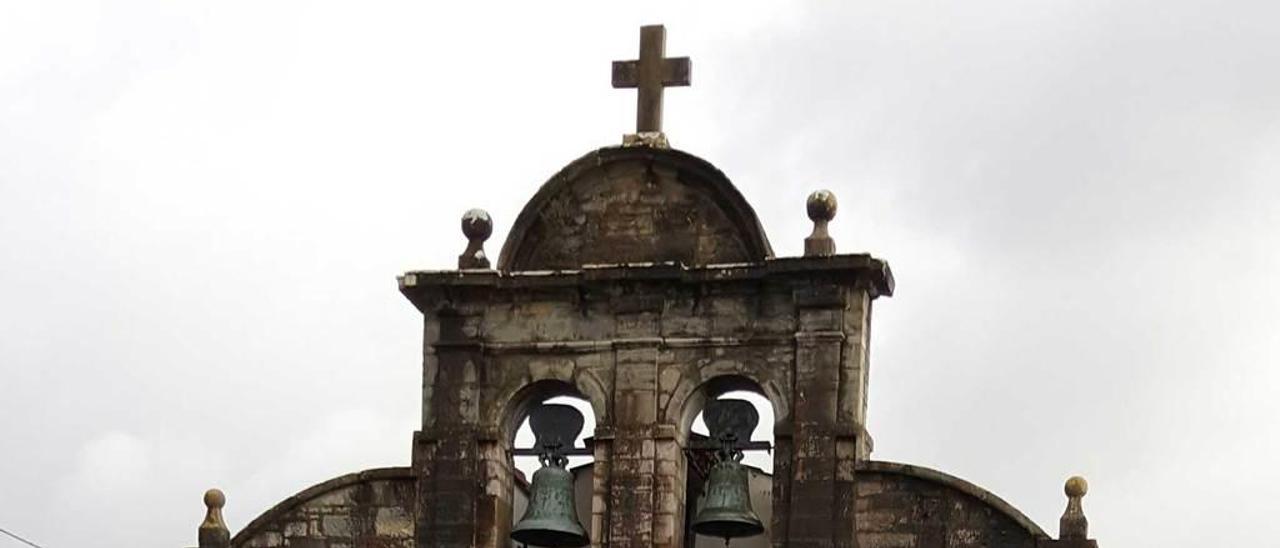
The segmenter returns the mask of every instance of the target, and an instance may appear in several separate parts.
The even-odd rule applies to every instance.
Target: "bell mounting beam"
[[[751,436],[759,422],[759,414],[749,401],[735,399],[717,399],[708,403],[702,414],[710,435],[705,439],[691,440],[689,444],[691,450],[715,450],[723,448],[725,439],[732,439],[732,446],[739,451],[772,450],[771,443],[764,441],[751,441]]]
[[[535,407],[529,414],[530,427],[536,439],[532,448],[512,448],[512,454],[516,456],[543,456],[549,453],[565,456],[592,455],[591,449],[575,447],[575,441],[583,429],[584,417],[576,408],[568,405],[543,403]]]

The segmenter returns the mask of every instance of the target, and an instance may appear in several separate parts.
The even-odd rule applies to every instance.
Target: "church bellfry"
[[[1001,498],[975,485],[929,468],[876,460],[866,418],[872,305],[895,292],[889,263],[865,253],[839,253],[827,229],[837,212],[836,195],[823,189],[794,199],[814,224],[800,257],[776,257],[756,214],[723,172],[697,156],[671,148],[661,126],[664,88],[691,85],[691,60],[667,56],[663,26],[642,27],[638,59],[612,63],[612,87],[637,89],[636,128],[617,145],[590,151],[545,180],[514,220],[494,263],[484,250],[495,221],[479,208],[463,214],[457,269],[408,271],[397,278],[400,291],[423,321],[421,425],[413,434],[408,466],[360,471],[322,482],[287,498],[232,534],[221,514],[235,493],[206,492],[206,516],[197,529],[198,548],[634,547],[1095,548],[1082,507],[1088,483],[1076,476],[1066,482],[1067,505],[1055,538]],[[726,393],[757,393],[773,407],[772,440],[751,439],[761,416],[751,404]],[[576,407],[547,401],[560,395],[585,400],[595,425],[581,442],[586,417]],[[769,454],[774,468],[768,473],[743,463],[743,454]],[[539,466],[529,479],[517,468],[515,459],[536,457]],[[516,432],[528,420],[533,442],[518,442]],[[708,434],[691,431],[700,414]],[[570,457],[591,459],[589,464],[569,467]]]

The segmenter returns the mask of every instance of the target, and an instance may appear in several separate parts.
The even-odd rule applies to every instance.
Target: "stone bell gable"
[[[515,221],[494,271],[470,262],[493,227],[467,225],[474,238],[457,271],[414,271],[401,276],[401,289],[425,317],[423,428],[415,445],[415,464],[424,478],[449,478],[446,483],[424,483],[423,496],[433,501],[448,500],[437,513],[425,498],[420,527],[437,535],[457,534],[442,545],[474,542],[494,546],[504,543],[512,518],[510,440],[529,407],[553,395],[577,395],[591,402],[597,425],[593,447],[598,476],[590,527],[592,539],[672,546],[684,534],[687,430],[706,399],[735,388],[758,391],[775,405],[778,470],[792,469],[791,448],[796,441],[819,448],[796,459],[800,466],[827,469],[826,473],[779,478],[776,498],[789,502],[790,493],[833,504],[839,491],[852,498],[851,475],[836,481],[835,464],[869,454],[871,443],[864,429],[867,346],[871,300],[892,293],[893,279],[886,263],[863,254],[775,259],[754,212],[724,174],[697,156],[664,147],[633,146],[599,149],[570,164],[541,187]],[[829,515],[812,518],[830,530]],[[776,530],[791,525],[781,512]]]
[[[576,395],[589,401],[597,419],[593,446],[596,474],[590,534],[600,545],[677,546],[684,533],[689,427],[705,401],[726,391],[744,389],[760,393],[772,402],[775,418],[774,539],[852,540],[854,463],[872,450],[865,426],[869,326],[872,300],[893,293],[893,279],[887,264],[866,254],[773,258],[755,215],[724,175],[693,155],[664,148],[604,148],[573,163],[539,190],[515,224],[497,268],[410,272],[401,277],[401,290],[425,316],[423,428],[415,444],[414,468],[421,474],[419,540],[422,545],[503,545],[511,522],[511,439],[529,407],[553,395]]]
[[[423,328],[421,424],[413,434],[409,467],[366,471],[326,482],[288,498],[232,537],[221,516],[223,494],[211,490],[199,536],[201,548],[303,547],[308,548],[506,548],[522,507],[543,499],[557,505],[581,544],[615,548],[695,548],[709,541],[695,516],[716,471],[736,464],[737,450],[770,450],[773,473],[734,474],[764,483],[737,501],[753,516],[751,535],[732,539],[730,547],[965,548],[1094,548],[1080,502],[1088,487],[1081,478],[1070,479],[1059,538],[1053,539],[1010,504],[971,483],[925,468],[873,460],[867,410],[873,304],[894,294],[894,278],[886,261],[865,253],[839,253],[828,228],[837,215],[837,197],[828,191],[776,198],[800,203],[814,226],[800,257],[775,257],[756,214],[722,171],[694,155],[671,148],[661,129],[661,88],[689,84],[689,59],[663,57],[661,27],[644,27],[640,59],[614,64],[614,86],[639,88],[637,130],[619,146],[600,148],[568,164],[538,189],[512,224],[495,265],[484,249],[495,222],[480,208],[465,213],[460,224],[467,241],[455,269],[409,271],[398,277],[399,290],[420,314]],[[586,447],[565,447],[577,434],[534,429],[543,452],[516,445],[516,431],[527,418],[548,417],[546,399],[568,395],[587,401],[595,424]],[[752,391],[768,401],[773,415],[772,441],[750,440],[749,404],[715,400],[731,391]],[[562,490],[541,499],[537,476],[527,488],[513,456],[534,454],[560,474]],[[725,437],[692,434],[696,415],[721,416]],[[567,476],[562,451],[591,457],[592,463]],[[712,412],[736,405],[742,415]],[[516,537],[529,531],[522,519]]]

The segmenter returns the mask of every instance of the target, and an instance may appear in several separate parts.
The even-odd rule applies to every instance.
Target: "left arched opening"
[[[540,381],[524,389],[506,424],[507,430],[508,466],[511,473],[510,518],[503,535],[509,535],[510,531],[525,515],[529,505],[534,474],[544,465],[536,454],[529,454],[529,450],[537,450],[534,431],[530,423],[530,417],[538,407],[545,405],[566,405],[575,409],[582,415],[583,425],[568,451],[566,468],[572,476],[574,514],[589,536],[592,511],[593,459],[587,450],[596,425],[596,417],[590,401],[572,385],[559,381]],[[521,546],[514,541],[509,541],[512,547]]]

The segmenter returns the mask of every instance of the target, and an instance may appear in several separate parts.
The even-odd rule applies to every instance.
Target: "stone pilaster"
[[[858,371],[850,369],[844,358],[847,341],[845,310],[850,296],[845,288],[816,284],[796,291],[797,323],[795,359],[795,388],[793,406],[790,470],[774,471],[791,475],[785,500],[775,500],[786,504],[786,530],[775,532],[774,541],[782,540],[789,547],[855,546],[855,488],[854,467],[859,454],[860,424],[855,420],[862,405]]]
[[[654,429],[655,459],[655,508],[653,532],[654,546],[660,546],[674,548],[681,546],[684,536],[687,471],[687,462],[674,425],[659,425]]]
[[[479,373],[482,363],[479,342],[466,316],[454,312],[437,316],[439,341],[427,340],[428,370],[434,369],[434,378],[424,380],[425,385],[448,388],[433,392],[424,403],[431,408],[424,411],[424,429],[416,434],[413,452],[413,466],[418,478],[418,489],[416,515],[416,539],[418,547],[497,546],[495,529],[501,513],[495,510],[499,502],[486,489],[486,457],[493,458],[494,444],[482,445],[477,423],[480,394]],[[432,318],[428,315],[428,335],[432,334]]]
[[[632,339],[636,341],[617,345],[615,356],[615,429],[612,444],[612,459],[609,469],[609,523],[608,544],[614,548],[664,546],[671,545],[654,538],[656,507],[655,503],[658,480],[656,473],[656,445],[652,436],[653,428],[656,423],[657,373],[657,341],[647,342]]]

